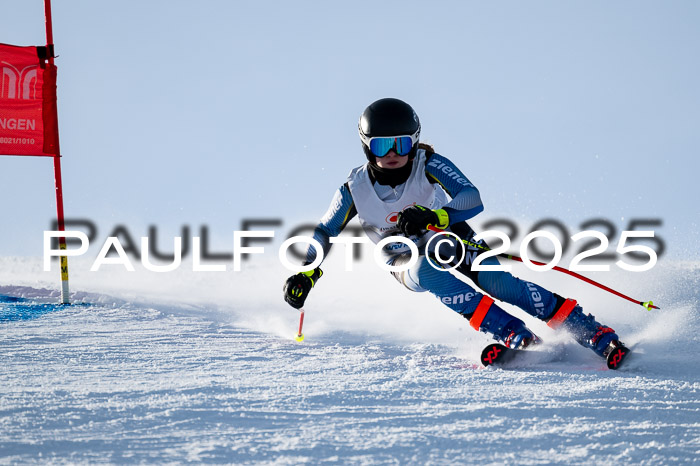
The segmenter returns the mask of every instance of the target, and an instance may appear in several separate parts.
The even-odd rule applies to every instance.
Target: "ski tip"
[[[501,344],[497,343],[492,343],[485,347],[482,351],[480,359],[481,363],[486,367],[490,365],[496,364],[501,361],[503,357],[508,350],[508,348]]]
[[[302,342],[304,339],[304,334],[302,333],[300,334],[295,335],[295,340],[298,342]]]
[[[617,370],[622,364],[624,360],[628,355],[630,351],[627,347],[623,346],[618,346],[613,349],[606,357],[606,362],[608,369],[613,370]]]

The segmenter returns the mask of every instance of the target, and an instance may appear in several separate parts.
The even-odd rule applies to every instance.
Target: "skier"
[[[417,292],[430,291],[444,304],[467,319],[473,328],[490,334],[510,349],[522,349],[541,340],[521,320],[511,315],[496,304],[493,298],[515,305],[554,328],[568,329],[577,342],[605,358],[613,351],[627,351],[613,329],[597,322],[593,316],[584,314],[580,305],[573,299],[567,299],[536,284],[519,279],[505,271],[472,271],[469,253],[456,270],[471,280],[482,292],[440,268],[433,251],[423,252],[428,241],[436,233],[427,229],[434,226],[472,242],[475,233],[466,221],[484,210],[478,190],[452,161],[434,151],[431,146],[418,142],[421,128],[418,116],[410,105],[398,99],[384,98],[369,105],[360,117],[359,133],[367,163],[352,170],[346,182],[337,190],[328,210],[315,229],[313,237],[323,246],[324,258],[331,246],[329,238],[338,235],[356,214],[366,234],[375,243],[390,236],[403,235],[415,243],[422,255],[407,271],[391,273],[409,290]],[[283,289],[286,302],[295,308],[301,308],[311,290],[323,273],[318,266],[315,270],[295,274],[286,281]],[[388,264],[398,266],[409,263],[411,253],[407,245],[396,241],[383,247]],[[312,244],[308,247],[305,265],[315,261],[317,251]],[[499,265],[495,256],[481,262],[486,265]]]

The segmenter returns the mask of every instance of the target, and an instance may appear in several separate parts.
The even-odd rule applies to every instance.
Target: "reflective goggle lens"
[[[401,136],[397,137],[378,137],[370,139],[369,149],[376,157],[384,157],[393,148],[397,154],[402,156],[408,154],[411,150],[413,146],[412,138],[409,136]]]

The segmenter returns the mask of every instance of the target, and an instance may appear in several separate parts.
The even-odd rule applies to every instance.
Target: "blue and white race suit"
[[[434,209],[443,209],[449,214],[450,224],[448,230],[467,240],[472,240],[474,232],[465,222],[484,210],[479,191],[453,162],[444,156],[419,149],[414,157],[411,174],[405,182],[394,187],[373,182],[366,164],[352,170],[346,182],[337,190],[329,208],[314,231],[314,238],[323,246],[324,258],[330,249],[330,237],[338,236],[351,219],[357,215],[364,231],[375,244],[386,237],[400,235],[396,224],[398,213],[411,205],[420,205]],[[476,289],[448,272],[434,268],[428,256],[422,255],[408,271],[394,274],[408,289],[419,292],[429,291],[445,305],[470,320],[473,327],[492,334],[498,339],[505,340],[512,329],[523,322],[499,308],[487,295],[519,307],[537,318],[548,321],[567,321],[566,328],[571,331],[579,342],[601,354],[610,340],[618,337],[611,331],[597,323],[590,315],[584,316],[580,307],[572,300],[567,300],[536,284],[519,279],[507,272],[495,271],[472,271],[468,258],[476,255],[472,252],[458,270],[468,277],[481,291]],[[383,250],[389,264],[399,264],[406,261],[408,247],[402,243],[388,243]],[[423,252],[423,247],[434,233],[427,232],[409,238]],[[317,253],[311,245],[307,251],[307,263],[313,262]],[[487,265],[499,264],[493,257],[481,262]]]

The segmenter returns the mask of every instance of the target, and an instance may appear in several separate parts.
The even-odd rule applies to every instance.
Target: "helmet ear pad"
[[[361,143],[363,151],[369,163],[372,164],[376,165],[376,156],[372,153],[367,145],[363,142]]]

